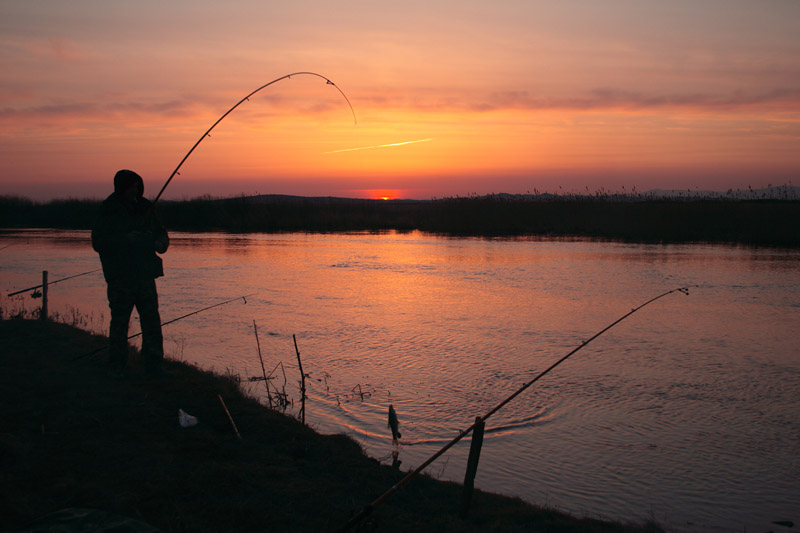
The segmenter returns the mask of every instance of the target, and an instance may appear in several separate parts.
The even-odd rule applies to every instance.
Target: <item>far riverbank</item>
[[[499,195],[432,200],[374,200],[335,198],[317,198],[271,195],[219,199],[207,198],[159,202],[157,210],[169,231],[256,233],[298,232],[415,231],[454,236],[508,237],[525,236],[593,238],[648,243],[727,243],[758,246],[800,247],[800,201],[792,199],[665,198],[609,195],[597,197],[589,196]],[[96,200],[58,200],[42,204],[16,197],[0,197],[0,227],[15,228],[21,227],[90,229],[96,217],[100,202]]]

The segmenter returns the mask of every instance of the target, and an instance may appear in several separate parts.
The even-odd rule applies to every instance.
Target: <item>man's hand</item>
[[[168,243],[161,239],[155,239],[154,242],[154,248],[157,253],[161,254],[165,253],[168,247]]]

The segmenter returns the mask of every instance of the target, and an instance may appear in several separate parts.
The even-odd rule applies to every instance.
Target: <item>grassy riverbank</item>
[[[357,444],[346,436],[323,436],[287,416],[265,408],[241,392],[234,378],[209,374],[184,363],[168,362],[172,378],[146,380],[135,356],[131,363],[131,375],[122,381],[108,378],[99,355],[80,357],[105,343],[105,339],[65,325],[28,320],[0,320],[0,400],[4,408],[0,430],[0,522],[4,531],[22,530],[39,518],[65,508],[98,509],[138,520],[165,531],[331,531],[343,525],[349,517],[401,479],[404,473],[364,456]],[[461,486],[423,476],[412,481],[369,516],[369,531],[563,531],[618,532],[661,531],[657,526],[632,526],[573,517],[551,510],[536,508],[517,499],[476,491],[469,520],[458,519]],[[178,423],[178,408],[198,417],[199,425],[183,429]],[[218,397],[222,396],[242,437],[238,439]]]

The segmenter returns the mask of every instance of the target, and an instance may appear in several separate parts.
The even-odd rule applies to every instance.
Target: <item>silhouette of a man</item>
[[[114,175],[114,192],[102,203],[100,214],[92,231],[92,246],[99,254],[107,287],[107,292],[111,316],[109,336],[109,374],[113,377],[124,377],[128,354],[128,329],[132,311],[135,306],[139,314],[142,332],[142,353],[147,373],[156,376],[168,375],[163,368],[163,342],[155,278],[163,276],[162,259],[157,255],[165,252],[170,244],[168,234],[156,217],[148,200],[143,197],[144,184],[142,179],[135,171],[121,170]]]

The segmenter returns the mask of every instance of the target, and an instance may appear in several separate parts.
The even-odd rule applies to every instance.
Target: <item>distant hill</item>
[[[654,189],[643,192],[623,192],[573,193],[569,192],[524,194],[504,193],[448,197],[429,200],[409,199],[394,199],[390,200],[335,197],[311,197],[269,194],[242,197],[251,202],[268,204],[289,203],[324,204],[350,204],[421,203],[443,201],[458,199],[470,199],[490,198],[514,201],[594,200],[623,201],[674,200],[788,200],[795,201],[800,200],[800,186],[783,185],[757,189],[731,189],[724,191],[677,189]]]
[[[299,196],[272,194],[263,194],[259,195],[249,196],[242,197],[250,202],[268,204],[289,204],[293,203],[298,204],[317,204],[321,205],[330,204],[369,204],[373,203],[377,204],[386,203],[410,203],[425,202],[429,200],[399,199],[386,200],[378,199],[351,198],[341,197],[334,197],[330,196],[314,197]]]

